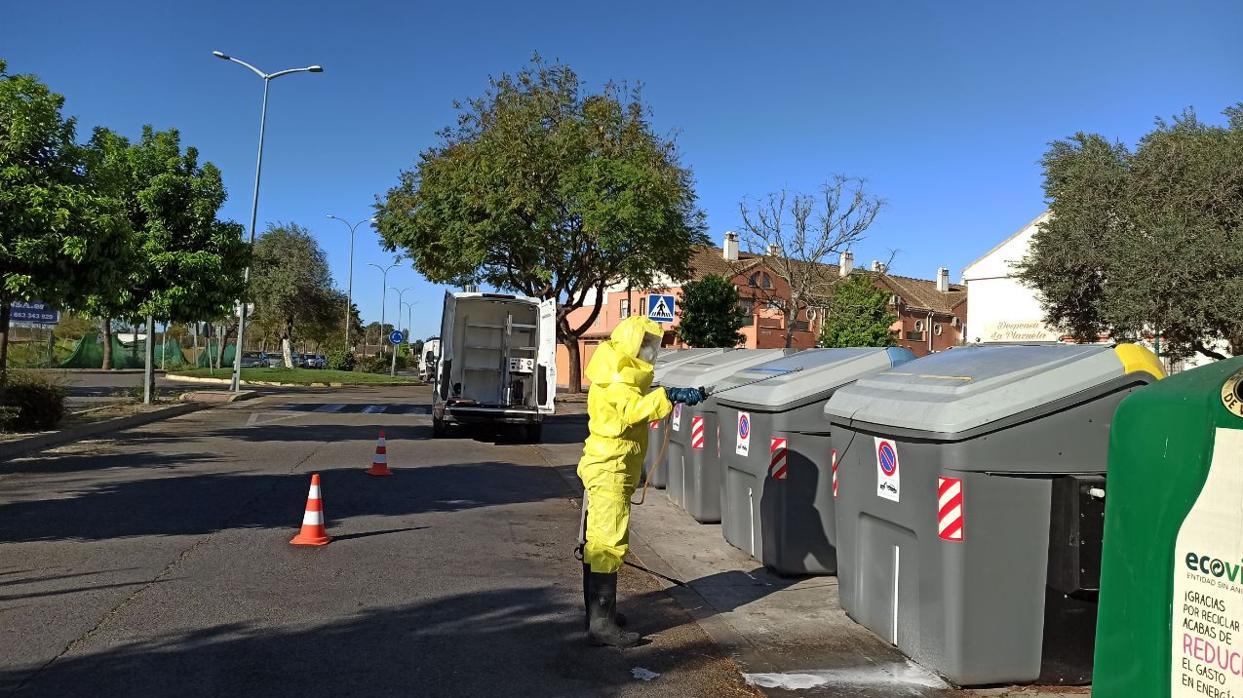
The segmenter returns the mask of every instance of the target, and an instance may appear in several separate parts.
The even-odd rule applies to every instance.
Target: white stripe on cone
[[[324,522],[323,511],[304,511],[303,525],[322,525]]]
[[[312,485],[309,490],[308,499],[314,499],[316,500],[321,498],[320,487],[315,485]]]

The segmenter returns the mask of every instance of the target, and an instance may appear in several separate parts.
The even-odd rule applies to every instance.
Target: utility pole
[[[386,280],[388,271],[399,263],[399,259],[396,259],[392,264],[383,267],[374,263],[367,263],[382,272],[382,293],[381,318],[379,330],[380,348],[380,353],[383,357],[385,342],[384,331],[387,284]]]
[[[337,220],[343,223],[349,227],[350,233],[350,247],[347,294],[347,301],[345,311],[345,346],[349,350],[350,344],[352,297],[352,280],[354,260],[354,245],[356,228],[364,222],[376,223],[376,219],[374,217],[351,224],[346,220],[332,214],[327,214],[328,218]]]
[[[258,204],[269,87],[272,80],[287,75],[302,72],[318,73],[324,70],[318,65],[283,70],[268,74],[246,62],[218,51],[213,51],[213,55],[218,58],[239,64],[249,69],[263,79],[264,85],[255,176],[250,224],[249,243],[253,252],[256,234],[257,208]],[[243,297],[239,302],[239,319],[234,366],[231,382],[231,391],[240,393],[240,377],[247,310],[244,290]],[[244,271],[244,288],[248,290],[250,267],[249,263]]]

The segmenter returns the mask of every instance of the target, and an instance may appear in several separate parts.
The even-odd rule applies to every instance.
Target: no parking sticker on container
[[[899,462],[895,442],[875,436],[877,471],[877,496],[896,502],[900,501],[900,479]]]
[[[678,402],[673,405],[671,420],[671,426],[674,431],[680,431],[680,420],[683,403]]]
[[[750,432],[751,432],[749,413],[739,411],[737,429],[736,454],[746,457],[749,453]]]

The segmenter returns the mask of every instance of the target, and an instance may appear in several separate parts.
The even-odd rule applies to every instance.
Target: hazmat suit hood
[[[593,355],[584,373],[592,384],[605,384],[622,382],[634,385],[644,392],[650,387],[653,377],[654,365],[638,357],[646,336],[663,337],[663,330],[660,325],[645,317],[633,316],[622,321],[613,331],[609,340],[601,343]]]

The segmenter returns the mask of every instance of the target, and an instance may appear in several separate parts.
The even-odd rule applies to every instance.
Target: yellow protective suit
[[[637,357],[645,334],[662,335],[663,331],[658,324],[644,317],[634,316],[621,322],[607,341],[601,343],[587,366],[586,375],[591,382],[588,397],[589,432],[577,472],[585,487],[588,507],[583,561],[596,573],[617,573],[628,548],[628,531],[631,497],[638,483],[647,443],[649,422],[667,416],[673,408],[662,389],[649,392],[653,377],[653,365]]]

